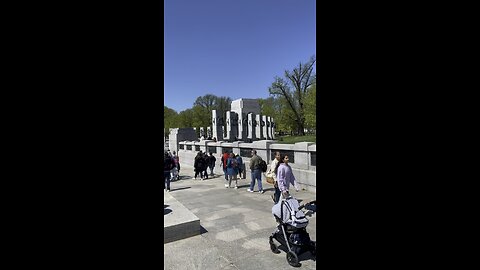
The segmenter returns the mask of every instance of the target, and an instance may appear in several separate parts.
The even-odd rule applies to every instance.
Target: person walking
[[[170,172],[174,165],[173,161],[169,154],[166,151],[164,154],[164,187],[166,191],[166,192],[170,192],[170,180],[171,180],[170,176]]]
[[[174,150],[173,153],[171,156],[172,159],[174,163],[174,165],[171,171],[171,181],[180,179],[179,178],[179,173],[178,166],[179,168],[178,161],[178,155],[177,157]]]
[[[210,159],[207,153],[204,153],[203,157],[204,161],[203,170],[204,168],[202,178],[203,180],[208,179],[208,174],[207,170],[209,166]]]
[[[257,179],[258,185],[259,193],[263,194],[264,192],[262,185],[261,175],[262,171],[261,170],[260,163],[262,160],[262,158],[258,156],[256,150],[252,150],[252,157],[250,160],[251,180],[250,186],[248,190],[246,191],[250,192],[254,192],[255,182]]]
[[[239,178],[241,179],[241,177],[243,169],[243,161],[240,155],[238,153],[236,156],[237,163],[238,177]]]
[[[277,170],[277,165],[280,161],[281,157],[280,154],[281,153],[277,151],[273,154],[275,154],[275,156],[271,163],[268,171],[266,174],[267,177],[271,177],[274,181],[274,185],[275,191],[274,195],[271,196],[273,201],[274,201],[274,204],[277,204],[280,198],[281,192],[279,188],[278,187],[277,178],[276,174],[277,174],[276,168]]]
[[[284,197],[288,197],[289,193],[289,189],[290,185],[294,186],[296,191],[298,192],[299,190],[299,186],[294,176],[291,168],[289,164],[288,165],[289,160],[288,155],[281,155],[280,160],[276,166],[276,168],[277,176],[276,174],[277,179],[278,187],[280,191]]]
[[[194,163],[194,169],[195,173],[194,177],[195,181],[199,173],[202,178],[203,167],[204,159],[202,157],[202,151],[198,152],[195,158]]]
[[[225,180],[228,181],[227,168],[227,161],[229,157],[228,151],[226,149],[225,151],[221,158],[221,162],[222,164],[225,177]]]
[[[238,184],[236,168],[237,168],[237,162],[234,154],[230,152],[230,156],[227,160],[227,166],[228,182],[228,186],[226,183],[226,188],[230,188],[232,180],[235,180],[235,189],[238,189],[237,183]]]
[[[211,176],[214,176],[214,173],[213,173],[215,165],[216,159],[213,155],[212,151],[211,153],[210,151],[209,162],[210,162],[209,165],[210,163],[209,167],[211,172]]]
[[[173,157],[176,162],[178,174],[178,178],[179,178],[180,168],[179,156],[177,155],[175,151],[173,151]]]

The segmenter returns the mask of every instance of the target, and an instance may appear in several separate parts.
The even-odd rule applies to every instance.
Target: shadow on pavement
[[[316,257],[309,251],[307,251],[299,255],[297,253],[299,261],[299,265],[295,267],[301,267],[301,262],[304,261],[311,260],[316,261]],[[279,245],[278,248],[279,249],[283,251],[282,253],[284,254],[288,253],[288,249],[287,247],[283,245]],[[288,266],[288,263],[285,258],[285,262]]]
[[[200,234],[203,234],[209,232],[202,226],[200,226]]]

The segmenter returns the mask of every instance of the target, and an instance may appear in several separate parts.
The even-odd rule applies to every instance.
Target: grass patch
[[[277,136],[276,139],[279,142],[277,143],[292,144],[299,142],[312,142],[316,143],[316,135],[306,135],[304,136]]]

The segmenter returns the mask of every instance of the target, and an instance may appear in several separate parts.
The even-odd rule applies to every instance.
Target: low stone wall
[[[290,161],[290,165],[297,180],[301,184],[303,188],[312,192],[316,192],[316,146],[314,143],[304,142],[293,144],[277,144],[272,140],[268,140],[256,141],[251,143],[235,142],[231,143],[205,140],[200,142],[188,141],[183,141],[178,143],[178,153],[181,165],[187,165],[187,167],[193,167],[195,157],[198,151],[207,152],[212,152],[217,160],[214,170],[215,174],[223,174],[223,170],[221,165],[221,157],[223,150],[227,149],[236,154],[240,154],[247,169],[247,173],[250,173],[249,165],[250,161],[250,151],[253,149],[257,151],[257,154],[269,164],[273,158],[273,152],[278,151],[289,154]]]

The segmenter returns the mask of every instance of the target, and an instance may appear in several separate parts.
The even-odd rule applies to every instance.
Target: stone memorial
[[[247,138],[247,122],[246,115],[244,114],[237,114],[238,120],[238,140],[241,141],[245,141]]]
[[[178,143],[182,141],[195,141],[197,138],[196,134],[193,128],[172,128],[170,129],[169,140],[169,147],[170,151],[174,151],[178,153]]]
[[[255,120],[254,115],[253,113],[249,113],[247,116],[248,124],[247,128],[248,130],[247,139],[254,140],[256,139],[255,132],[255,127],[254,122]]]
[[[255,115],[255,135],[257,139],[262,140],[264,139],[264,137],[261,122],[261,116],[259,115]]]
[[[267,129],[267,124],[266,126],[267,117],[264,115],[263,114],[261,120],[262,124],[262,128],[263,138],[266,139],[270,139],[268,138]]]
[[[272,116],[260,115],[260,111],[261,109],[257,99],[238,99],[231,102],[231,111],[227,111],[224,116],[221,112],[212,109],[212,114],[211,139],[215,138],[219,141],[242,141],[271,140],[275,138],[274,131],[274,124]],[[206,138],[210,137],[209,134],[209,127],[207,127],[207,132],[200,130],[201,134]]]
[[[271,117],[269,116],[267,116],[266,122],[268,139],[271,139],[269,140],[273,139],[271,131]]]
[[[235,141],[238,137],[238,123],[236,115],[236,113],[231,111],[227,111],[226,114],[226,127],[227,125],[226,135],[225,139],[229,141]]]
[[[275,139],[275,123],[273,118],[271,118],[271,125],[272,139],[276,140]]]
[[[215,138],[219,141],[223,140],[223,120],[222,113],[216,110],[212,110],[212,139]]]
[[[212,130],[210,126],[208,126],[207,129],[207,138],[211,138],[212,139],[213,138],[212,134]]]

